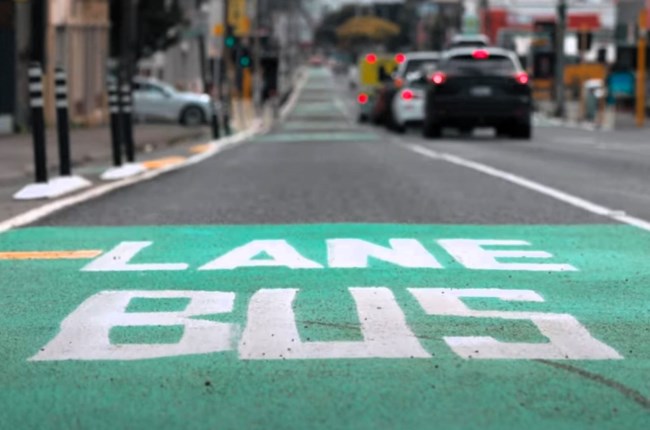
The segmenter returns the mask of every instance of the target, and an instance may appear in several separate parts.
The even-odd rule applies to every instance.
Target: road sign
[[[247,10],[246,0],[228,0],[228,22],[233,28],[236,35],[240,36],[247,35],[250,31],[250,22]]]
[[[650,236],[623,226],[512,226],[338,225],[22,229],[3,234],[0,243],[0,363],[1,424],[3,428],[105,428],[109,414],[111,427],[200,428],[321,428],[432,428],[509,428],[546,429],[561,421],[566,428],[587,429],[604,422],[611,428],[644,428],[650,403],[646,374],[650,360],[648,292]]]

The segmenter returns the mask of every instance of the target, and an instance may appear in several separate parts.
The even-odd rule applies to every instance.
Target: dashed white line
[[[414,152],[429,158],[444,161],[480,172],[493,177],[499,178],[522,187],[526,188],[587,211],[591,213],[605,217],[639,228],[643,230],[650,231],[650,222],[645,220],[628,215],[623,211],[613,209],[594,203],[582,198],[563,191],[531,180],[515,174],[484,164],[473,161],[451,154],[433,150],[420,145],[412,144],[407,144],[403,146]]]

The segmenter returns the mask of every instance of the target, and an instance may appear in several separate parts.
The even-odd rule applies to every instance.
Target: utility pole
[[[34,152],[35,183],[48,183],[48,178],[44,109],[44,101],[43,70],[47,61],[45,46],[48,10],[46,0],[32,0],[31,5],[31,41],[29,78],[31,115],[31,123]]]
[[[639,31],[639,37],[637,47],[637,66],[635,108],[636,108],[636,125],[639,127],[643,127],[645,122],[646,84],[646,72],[647,20],[647,9],[642,9],[638,19]]]
[[[211,127],[212,135],[213,139],[220,139],[220,128],[216,110],[214,98],[212,94],[217,82],[211,78],[211,74],[208,72],[209,66],[208,51],[207,44],[210,39],[209,16],[209,4],[204,0],[197,0],[196,7],[200,15],[199,24],[200,30],[198,36],[198,43],[201,79],[204,93],[210,97],[210,118],[206,118]]]
[[[219,67],[222,67],[221,72],[219,75],[219,85],[220,103],[222,115],[222,122],[224,130],[224,134],[227,136],[231,134],[230,121],[230,110],[231,106],[230,99],[231,95],[230,88],[228,84],[228,73],[229,75],[228,58],[230,55],[230,50],[227,43],[230,36],[232,36],[232,28],[229,22],[229,0],[223,0],[223,16],[224,32],[223,43],[221,51],[221,57],[222,61]]]
[[[253,94],[253,100],[257,115],[261,115],[262,105],[262,84],[263,80],[262,76],[261,57],[261,42],[260,38],[261,26],[261,0],[253,0],[255,3],[254,28],[254,52],[253,56],[254,60],[254,71]]]
[[[565,114],[565,99],[564,76],[564,47],[566,24],[567,5],[566,0],[558,0],[557,9],[557,15],[558,19],[556,29],[555,52],[555,89],[556,111],[555,113],[557,117],[563,118]]]
[[[123,142],[127,162],[131,163],[135,163],[135,147],[133,131],[132,106],[132,83],[135,66],[134,51],[135,17],[137,5],[137,1],[127,0],[122,0],[121,8],[122,16],[121,28],[120,55],[121,70],[118,70],[118,90],[121,102],[121,121]]]

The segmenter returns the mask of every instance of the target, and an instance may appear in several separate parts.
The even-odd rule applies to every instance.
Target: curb
[[[257,135],[266,133],[270,127],[265,127],[262,120],[258,118],[254,120],[251,127],[234,135],[209,142],[206,146],[206,150],[187,158],[183,163],[175,164],[148,171],[139,175],[120,180],[107,184],[99,185],[84,192],[48,203],[6,220],[0,222],[0,234],[15,228],[25,226],[48,216],[63,209],[100,197],[116,190],[150,180],[169,172],[179,170],[201,162],[216,155],[221,152],[236,146]]]
[[[35,222],[63,209],[103,196],[116,190],[150,180],[169,172],[183,169],[206,160],[224,151],[240,144],[255,136],[267,133],[271,130],[275,122],[284,120],[295,107],[301,92],[307,81],[308,74],[305,68],[301,68],[298,72],[298,80],[287,101],[282,107],[277,121],[271,120],[270,124],[264,124],[263,118],[256,118],[249,128],[234,135],[209,142],[201,152],[189,157],[183,162],[164,166],[154,170],[150,170],[136,176],[130,177],[107,184],[99,185],[84,192],[48,203],[6,220],[0,222],[0,234],[15,228],[24,226]]]

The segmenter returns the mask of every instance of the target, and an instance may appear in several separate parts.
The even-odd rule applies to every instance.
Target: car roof
[[[482,34],[459,34],[452,37],[452,43],[454,42],[467,41],[481,41],[487,43],[489,42],[489,38],[486,35]]]

